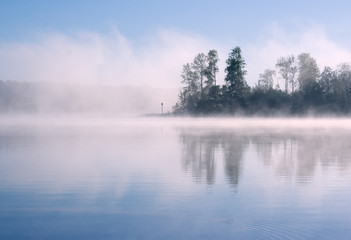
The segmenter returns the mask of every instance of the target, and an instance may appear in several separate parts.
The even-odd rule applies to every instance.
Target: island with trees
[[[218,51],[210,50],[207,54],[201,53],[195,56],[193,62],[183,65],[181,77],[183,86],[179,93],[178,101],[173,108],[174,115],[190,115],[194,116],[217,115],[258,115],[262,116],[289,115],[304,115],[308,114],[321,115],[333,114],[344,115],[351,113],[351,65],[344,63],[340,64],[336,70],[326,66],[321,73],[315,60],[309,53],[301,53],[296,57],[292,55],[279,58],[273,69],[267,69],[258,76],[258,81],[254,87],[250,87],[247,83],[245,77],[247,73],[245,69],[246,65],[240,47],[235,47],[231,51],[226,62],[224,85],[217,84],[216,75],[218,71]]]

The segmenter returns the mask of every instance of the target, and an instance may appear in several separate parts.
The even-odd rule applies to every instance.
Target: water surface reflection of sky
[[[351,234],[350,180],[351,130],[347,120],[287,120],[283,121],[231,120],[187,120],[157,119],[139,120],[93,120],[62,122],[0,123],[0,238],[9,239],[29,238],[36,239],[60,239],[68,237],[79,239],[182,239],[210,239],[217,238],[228,239],[235,236],[240,239],[265,238],[290,239],[316,239],[345,238]]]

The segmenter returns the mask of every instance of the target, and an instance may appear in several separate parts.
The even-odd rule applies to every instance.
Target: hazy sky
[[[29,1],[14,1],[0,0],[0,79],[5,80],[32,81],[61,81],[70,82],[127,85],[159,85],[163,87],[179,87],[182,65],[191,61],[197,52],[206,52],[212,48],[219,50],[221,62],[219,78],[223,78],[224,74],[225,61],[231,48],[240,45],[247,63],[248,74],[247,79],[250,85],[254,85],[259,75],[265,68],[273,67],[278,57],[303,52],[308,52],[317,59],[320,69],[326,65],[333,67],[342,62],[349,62],[351,58],[351,24],[350,17],[351,1],[226,1],[222,0],[214,1],[201,0],[185,1],[181,0],[173,1],[137,1],[133,0],[123,1],[92,1],[84,0],[67,1],[63,0],[57,1],[35,0]]]

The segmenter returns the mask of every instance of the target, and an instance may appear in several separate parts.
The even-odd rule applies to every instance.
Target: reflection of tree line
[[[182,143],[184,144],[184,148],[182,160],[182,165],[185,170],[192,169],[194,178],[197,180],[206,179],[207,184],[211,184],[214,182],[215,172],[215,164],[214,155],[215,149],[218,144],[215,139],[209,138],[205,136],[187,135],[182,136]]]
[[[349,140],[351,136],[351,132],[330,132],[319,133],[304,130],[287,132],[276,132],[271,134],[263,133],[256,133],[244,130],[214,131],[207,131],[199,129],[183,129],[180,134],[180,139],[183,146],[182,157],[182,166],[184,171],[190,171],[196,181],[200,182],[204,181],[208,184],[212,184],[215,182],[216,170],[216,162],[219,156],[223,155],[224,171],[227,179],[230,185],[235,186],[239,183],[243,162],[244,153],[248,150],[248,146],[251,144],[253,150],[256,151],[258,159],[266,165],[273,167],[275,172],[278,176],[289,177],[295,177],[302,182],[314,176],[317,167],[327,168],[331,166],[336,167],[340,172],[345,171],[349,168],[351,159],[351,143]]]
[[[313,176],[318,167],[324,168],[331,167],[336,167],[340,172],[347,171],[350,165],[351,145],[349,141],[351,136],[350,132],[335,132],[330,131],[319,134],[312,132],[301,131],[300,133],[291,134],[279,134],[268,136],[253,136],[251,139],[252,144],[256,147],[258,158],[268,165],[273,166],[277,175],[282,176],[290,176],[295,177],[300,181],[304,181]]]
[[[183,145],[182,160],[182,166],[185,171],[191,170],[196,181],[201,181],[205,179],[207,184],[213,184],[215,180],[215,173],[216,169],[215,165],[216,161],[215,157],[216,150],[220,148],[223,149],[224,163],[224,168],[227,179],[231,185],[235,186],[238,184],[242,165],[243,154],[249,142],[248,138],[244,136],[239,136],[234,134],[216,133],[209,133],[199,134],[195,132],[188,131],[184,131],[180,133],[180,138]]]

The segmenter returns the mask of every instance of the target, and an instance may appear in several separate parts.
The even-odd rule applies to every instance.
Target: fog
[[[46,116],[50,115],[55,116],[84,116],[107,117],[122,117],[131,116],[135,117],[147,114],[160,114],[161,110],[161,101],[163,104],[163,109],[165,113],[171,111],[173,106],[177,100],[177,89],[173,88],[162,88],[143,86],[108,86],[86,85],[40,82],[31,83],[9,82],[0,82],[0,112],[4,115],[17,115]]]
[[[275,3],[251,4],[202,1],[169,3],[163,2],[109,1],[92,4],[85,1],[64,1],[52,4],[41,0],[18,3],[0,3],[3,22],[0,33],[0,239],[233,239],[315,239],[345,239],[351,237],[351,44],[346,40],[348,20],[344,3]]]
[[[104,35],[91,32],[82,31],[71,35],[55,32],[38,34],[35,39],[22,42],[8,43],[4,42],[0,43],[0,69],[2,73],[0,79],[4,80],[54,82],[89,84],[146,86],[166,88],[171,87],[180,87],[179,79],[182,65],[191,59],[199,51],[207,51],[211,48],[217,48],[219,45],[199,36],[187,35],[180,32],[162,30],[152,35],[143,37],[141,45],[127,38],[114,27],[110,32]]]
[[[221,233],[226,239],[238,232],[249,239],[246,234],[254,229],[258,236],[278,236],[282,232],[286,235],[305,238],[306,235],[314,237],[319,230],[306,223],[313,220],[320,224],[331,216],[337,219],[349,219],[350,213],[349,205],[351,172],[350,147],[351,128],[348,119],[280,119],[160,118],[59,118],[50,116],[46,118],[0,118],[0,184],[1,234],[40,236],[48,236],[58,228],[61,235],[75,233],[80,237],[82,232],[99,236],[101,232],[119,236],[125,229],[127,235],[135,236],[150,231],[157,233],[160,224],[166,221],[170,228],[161,228],[165,232],[203,235],[214,227],[225,229]],[[350,229],[335,231],[328,231],[329,235],[342,235]],[[41,229],[44,223],[51,227],[38,233],[27,228]],[[338,220],[333,229],[340,227]],[[193,229],[194,222],[200,229]],[[18,228],[28,230],[23,233]]]
[[[297,29],[294,34],[286,31],[277,24],[267,27],[266,35],[261,36],[261,41],[241,44],[234,39],[231,43],[207,38],[201,36],[174,30],[161,30],[142,38],[143,44],[129,39],[113,27],[109,33],[103,34],[86,31],[68,34],[53,31],[39,33],[27,41],[9,42],[0,42],[0,80],[5,81],[36,83],[36,86],[29,86],[33,91],[14,91],[12,98],[7,99],[14,108],[14,112],[28,112],[45,114],[86,114],[101,116],[105,115],[126,116],[136,116],[144,114],[160,113],[160,103],[164,102],[165,112],[171,111],[177,100],[179,91],[182,86],[180,77],[183,64],[192,61],[194,56],[200,52],[207,52],[211,49],[219,50],[219,60],[218,84],[223,84],[225,61],[230,50],[239,43],[243,50],[243,55],[246,60],[248,73],[247,78],[249,85],[254,86],[257,82],[258,76],[264,69],[273,66],[277,57],[304,52],[308,52],[317,59],[320,69],[326,66],[334,67],[338,64],[349,61],[351,54],[349,50],[338,45],[326,33],[323,28],[315,24],[308,24]],[[27,102],[27,107],[18,106],[20,102]],[[11,112],[12,108],[5,110]]]
[[[273,171],[274,175],[289,180],[293,179],[303,184],[312,181],[321,169],[332,174],[342,174],[350,171],[350,145],[351,127],[348,119],[277,119],[273,120],[261,119],[183,119],[179,120],[169,119],[61,119],[41,119],[0,120],[0,133],[1,175],[2,185],[35,185],[41,182],[50,181],[44,184],[45,191],[61,191],[66,187],[73,187],[80,182],[90,182],[91,186],[98,184],[106,177],[118,177],[118,185],[113,187],[120,191],[127,187],[129,181],[138,175],[143,178],[163,177],[167,188],[187,191],[192,188],[192,182],[212,185],[223,180],[232,187],[237,187],[244,171],[243,166],[257,160],[257,170],[265,166]]]
[[[276,24],[267,27],[266,34],[258,37],[261,41],[249,43],[240,43],[233,39],[230,43],[211,39],[179,31],[163,30],[143,37],[141,45],[127,38],[116,28],[105,34],[83,31],[69,35],[58,32],[43,32],[26,41],[16,42],[0,42],[0,67],[2,80],[54,82],[89,84],[104,84],[161,87],[180,87],[180,77],[182,65],[191,61],[198,52],[207,52],[211,49],[217,49],[220,59],[218,80],[222,83],[224,76],[225,61],[230,50],[238,44],[243,48],[243,55],[246,60],[248,73],[247,80],[252,87],[257,81],[259,75],[265,69],[274,65],[277,58],[290,54],[298,54],[302,52],[308,52],[317,59],[320,69],[326,66],[334,67],[343,62],[349,62],[351,58],[351,52],[346,48],[337,44],[325,31],[322,27],[316,24],[307,24],[303,27],[295,28],[294,33],[287,31]]]

